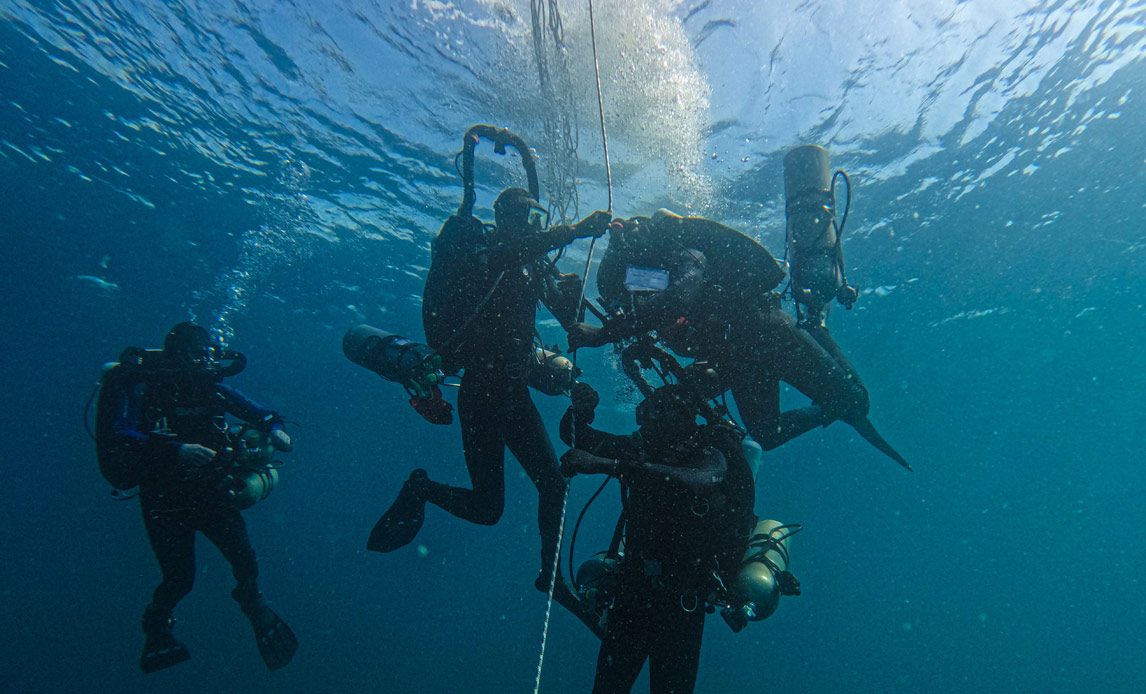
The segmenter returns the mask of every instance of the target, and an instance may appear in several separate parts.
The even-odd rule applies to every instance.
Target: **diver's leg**
[[[554,599],[571,612],[599,638],[603,635],[599,617],[588,602],[580,599],[562,576],[557,561],[560,549],[560,526],[567,483],[559,468],[559,464],[543,421],[532,400],[528,388],[520,383],[507,401],[513,403],[506,407],[502,425],[507,445],[535,485],[538,491],[538,523],[541,539],[541,568],[535,581],[535,588],[547,593],[552,583]]]
[[[141,504],[146,532],[161,571],[162,580],[154,592],[151,605],[157,610],[169,615],[179,601],[189,593],[193,586],[195,574],[194,534],[197,529],[192,512],[157,509],[144,500]]]
[[[763,373],[751,377],[748,382],[733,385],[731,392],[746,428],[751,436],[765,450],[771,450],[817,427],[827,423],[821,408],[814,405],[780,412],[779,393],[779,381],[774,375]]]
[[[777,340],[781,345],[779,351],[783,356],[780,365],[782,378],[813,400],[814,404],[821,406],[831,421],[838,419],[846,420],[865,417],[869,409],[868,394],[857,374],[825,328],[817,329],[814,333],[797,326],[794,320],[786,314],[778,313],[781,320],[775,320]],[[816,334],[835,350],[842,363],[816,339]]]
[[[822,324],[805,324],[799,327],[809,334],[832,358],[852,382],[860,387],[866,396],[867,392],[858,373],[847,358],[842,349],[831,336],[827,326]],[[865,415],[867,411],[866,405],[864,411]]]
[[[423,493],[425,500],[442,508],[453,515],[476,524],[495,525],[504,511],[504,459],[505,443],[501,429],[501,421],[507,417],[504,395],[508,391],[503,377],[491,378],[476,371],[463,377],[458,399],[458,411],[462,432],[463,451],[472,486],[468,489],[426,481]]]
[[[854,378],[805,330],[798,327],[792,317],[780,311],[772,311],[760,316],[757,341],[766,357],[761,359],[762,364],[774,377],[786,382],[811,399],[814,405],[822,410],[823,426],[838,419],[861,418],[866,415],[868,404],[867,393],[859,380]],[[803,413],[796,416],[801,420],[811,415]]]
[[[629,694],[649,654],[649,613],[648,596],[632,587],[620,591],[609,613],[607,627],[598,656],[596,674],[592,694]]]
[[[503,428],[506,444],[534,484],[539,492],[538,515],[538,525],[541,536],[542,574],[547,584],[559,546],[558,539],[566,482],[560,471],[558,460],[542,419],[531,398],[528,388],[523,383],[513,389],[510,401],[504,410]]]
[[[258,567],[254,550],[251,544],[244,519],[238,510],[226,507],[215,507],[208,512],[201,529],[205,536],[216,545],[227,561],[231,564],[236,583],[232,596],[252,625],[258,650],[269,670],[277,670],[290,662],[298,647],[297,639],[289,627],[267,604],[257,586]]]
[[[194,580],[194,519],[191,513],[183,511],[164,511],[156,509],[145,496],[141,501],[145,529],[162,573],[162,579],[143,615],[142,628],[145,634],[145,642],[140,661],[141,668],[145,674],[167,668],[189,659],[190,655],[185,646],[173,638],[174,621],[172,612],[176,604],[191,590]]]
[[[702,641],[705,613],[702,607],[690,613],[685,611],[678,605],[664,605],[655,640],[650,647],[650,694],[691,694],[695,687]]]
[[[257,598],[259,594],[257,583],[258,566],[255,552],[251,544],[244,519],[239,511],[232,508],[220,507],[211,509],[200,529],[206,538],[214,544],[231,566],[236,583],[236,587],[232,594],[236,601],[241,603]]]
[[[427,501],[460,518],[482,525],[494,525],[500,518],[504,508],[504,444],[499,426],[500,406],[499,395],[505,391],[504,378],[491,378],[491,372],[472,371],[463,376],[458,401],[458,410],[462,432],[463,452],[473,488],[469,489],[451,486],[431,481],[425,470],[415,469],[390,507],[373,527],[367,542],[367,549],[384,553],[393,551],[410,543],[417,535],[424,521],[424,506]]]

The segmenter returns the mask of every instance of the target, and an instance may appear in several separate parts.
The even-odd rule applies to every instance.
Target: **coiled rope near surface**
[[[563,543],[563,536],[567,509],[569,484],[566,484],[563,494],[562,508],[555,553],[552,568],[535,683],[534,694],[539,693],[553,599],[559,568],[560,551]],[[604,106],[595,33],[595,24],[592,0],[588,0],[590,28],[599,111],[599,119],[603,145],[607,181],[608,199],[608,212],[611,218],[613,211],[613,194],[607,135],[604,118]],[[584,316],[584,296],[587,284],[588,275],[594,252],[596,238],[592,238],[583,276],[581,291],[577,305],[578,318],[579,322]],[[576,448],[576,416],[574,412],[572,421],[571,442]],[[573,352],[573,362],[576,366],[576,352]]]

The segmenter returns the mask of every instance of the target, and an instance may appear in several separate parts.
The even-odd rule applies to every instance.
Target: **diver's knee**
[[[536,487],[540,497],[545,498],[561,497],[564,493],[567,487],[567,481],[555,467],[551,474],[547,474],[537,482]]]
[[[480,506],[472,518],[472,522],[479,525],[490,526],[496,525],[502,516],[504,511],[504,503],[498,504],[487,504]]]
[[[186,576],[181,576],[172,578],[168,577],[164,577],[159,590],[163,591],[169,598],[177,601],[187,596],[191,591],[194,585],[194,574]]]
[[[867,390],[863,385],[853,380],[849,380],[850,388],[843,407],[844,412],[840,419],[845,419],[862,417],[866,417],[870,410],[870,398]]]
[[[749,423],[746,419],[745,424],[752,438],[760,445],[763,450],[772,450],[779,447],[788,440],[783,435],[783,431],[779,421],[771,421],[764,423],[757,422]]]

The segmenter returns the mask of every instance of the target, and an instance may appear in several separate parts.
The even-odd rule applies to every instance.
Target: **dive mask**
[[[528,211],[527,220],[528,228],[535,232],[546,231],[549,226],[549,214],[547,210],[535,204],[531,204]]]

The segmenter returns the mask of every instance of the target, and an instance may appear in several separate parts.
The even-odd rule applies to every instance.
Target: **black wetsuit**
[[[719,585],[714,574],[724,581],[737,570],[753,526],[753,477],[742,451],[740,436],[728,426],[702,426],[685,442],[668,448],[651,445],[636,434],[627,437],[599,431],[578,419],[576,447],[597,456],[623,460],[620,475],[624,507],[624,553],[618,565],[619,578],[597,662],[593,694],[623,694],[629,692],[645,663],[649,659],[651,694],[689,694],[695,685],[702,639],[706,596]],[[572,409],[562,418],[561,435],[566,444],[572,442]]]
[[[194,532],[199,531],[216,545],[231,566],[237,585],[233,595],[241,604],[258,597],[256,557],[240,512],[229,504],[221,484],[234,465],[223,452],[227,444],[224,417],[227,413],[270,430],[283,426],[279,417],[206,371],[160,370],[114,381],[119,390],[106,401],[114,407],[114,444],[145,461],[139,495],[145,528],[162,573],[162,583],[155,589],[150,611],[169,616],[176,604],[191,591],[195,576]],[[215,460],[202,469],[190,471],[178,461],[181,444],[199,444],[217,452]]]
[[[567,245],[575,238],[570,227],[559,227],[507,243],[489,244],[479,219],[452,215],[433,243],[433,258],[424,293],[423,320],[428,343],[443,357],[446,371],[464,370],[457,400],[464,454],[473,489],[429,483],[425,499],[457,517],[482,525],[494,525],[504,512],[504,449],[510,449],[539,491],[538,523],[542,540],[542,572],[549,575],[557,545],[565,481],[560,473],[554,449],[526,384],[527,369],[534,353],[535,318],[538,301],[544,302],[564,326],[572,322],[576,299],[555,292],[553,267],[544,256],[547,252]]]
[[[706,219],[670,217],[666,220],[638,218],[629,221],[628,243],[610,243],[597,274],[598,288],[608,303],[625,310],[623,319],[612,321],[606,327],[609,341],[618,341],[654,329],[669,348],[677,353],[711,362],[733,395],[748,432],[766,451],[812,429],[839,419],[846,421],[865,417],[869,409],[868,394],[859,377],[824,326],[801,327],[781,309],[779,296],[772,291],[783,275],[766,249],[741,233]],[[668,286],[662,291],[636,295],[626,287],[626,271],[632,266],[668,271]],[[812,400],[813,406],[780,412],[780,380],[788,383]],[[665,225],[680,225],[685,231],[660,229]]]

